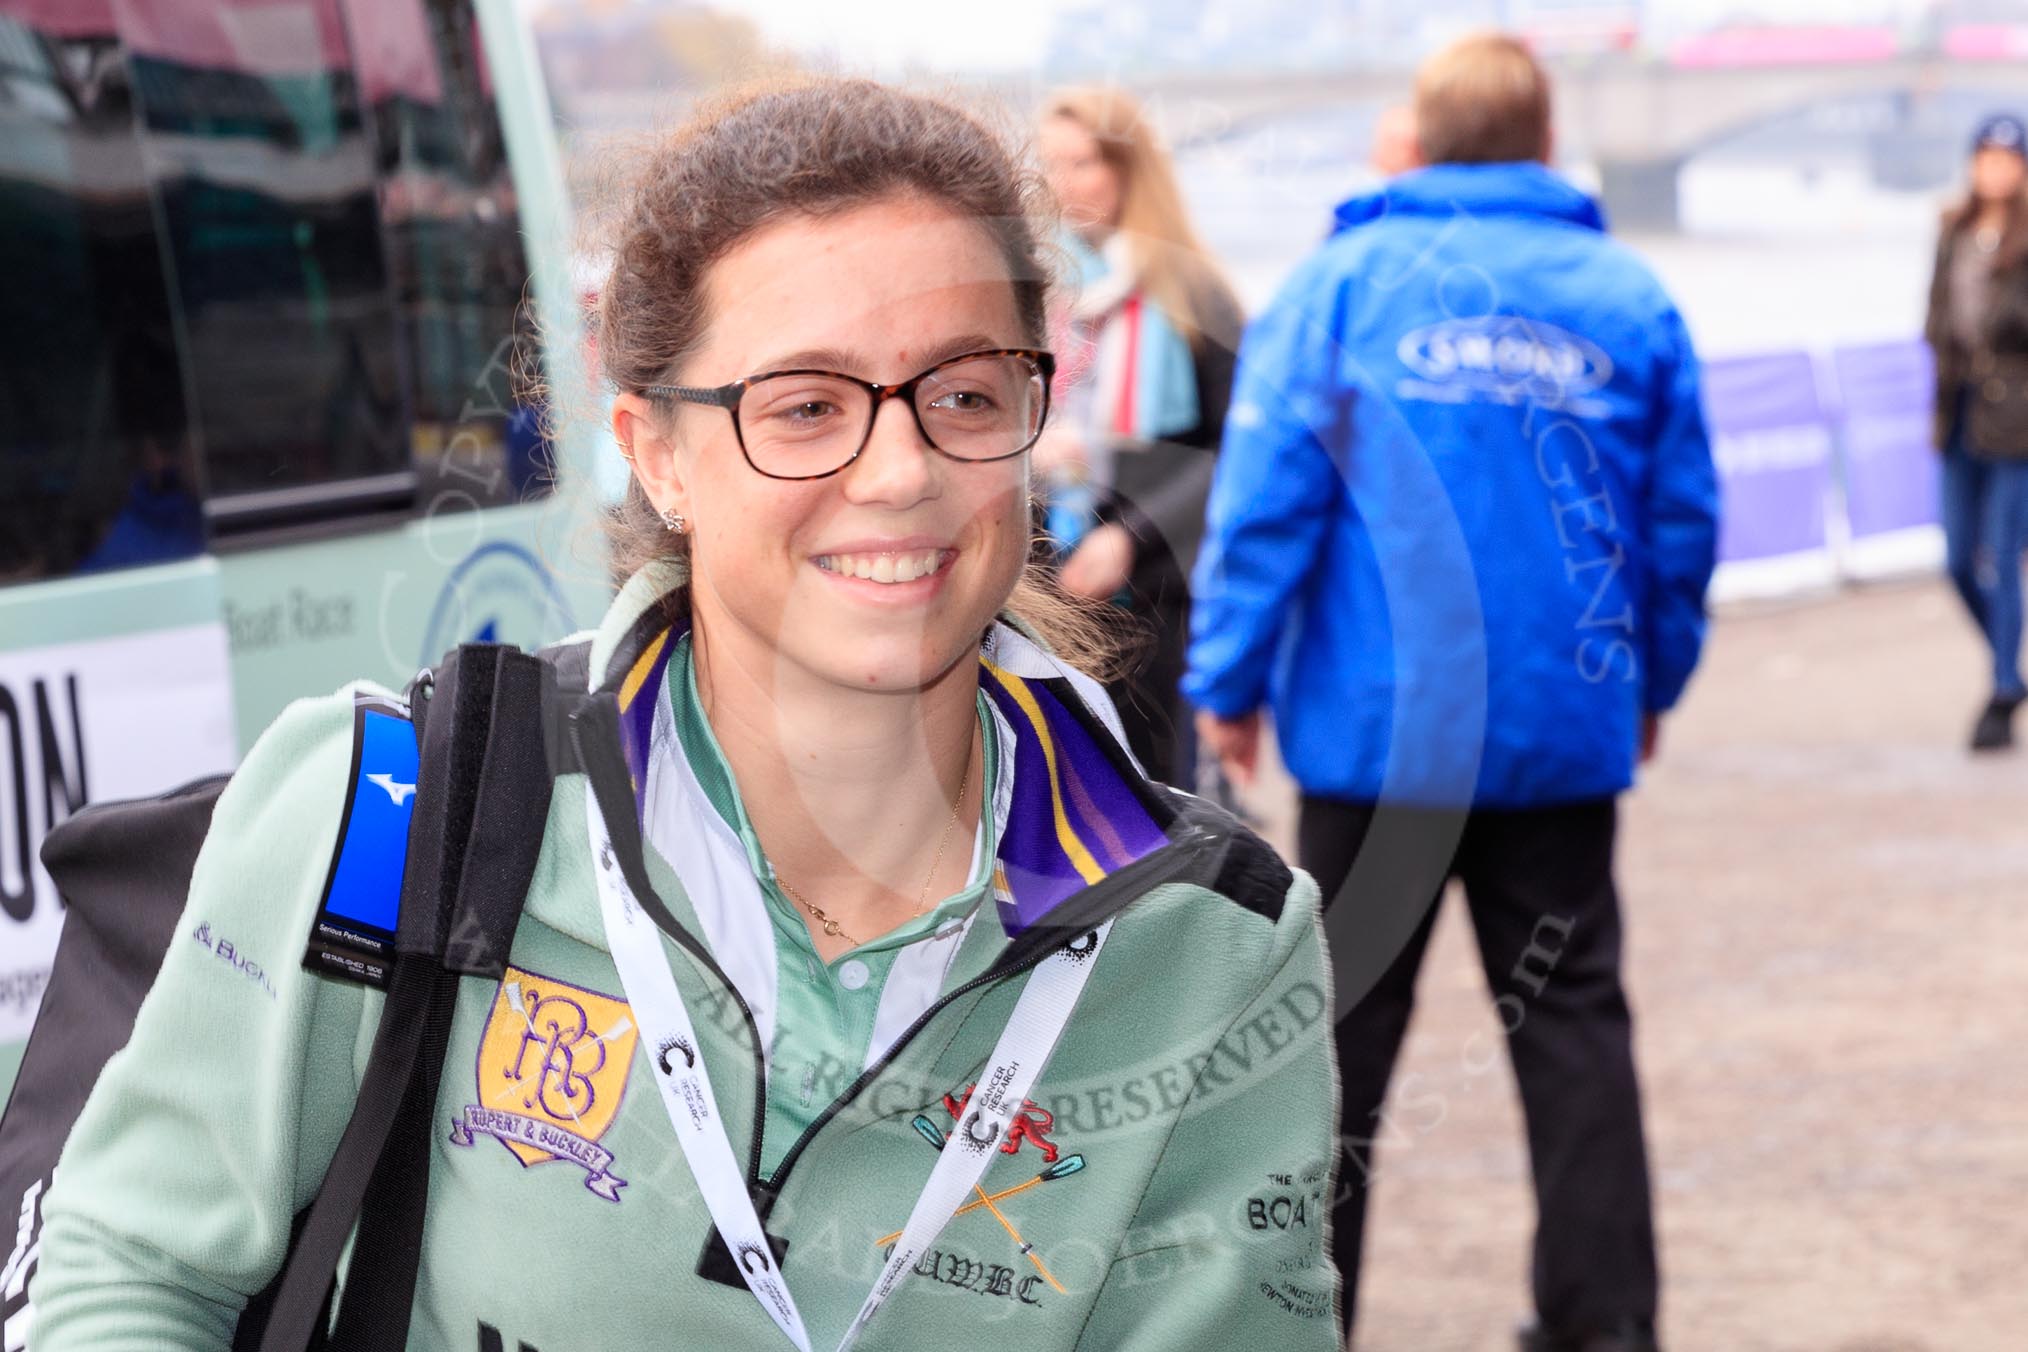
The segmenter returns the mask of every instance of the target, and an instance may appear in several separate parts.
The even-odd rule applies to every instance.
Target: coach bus
[[[609,588],[587,510],[593,450],[544,435],[543,389],[583,389],[561,173],[531,40],[510,0],[0,0],[0,747],[0,1102],[10,1085],[47,973],[62,915],[35,855],[47,830],[88,802],[152,793],[231,766],[287,701],[365,675],[396,686],[467,638],[538,644],[596,621]]]

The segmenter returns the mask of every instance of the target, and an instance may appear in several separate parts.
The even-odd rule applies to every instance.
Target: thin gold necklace
[[[920,916],[926,907],[930,890],[945,853],[969,786],[969,773],[972,760],[971,749],[968,741],[967,757],[958,793],[940,837],[933,863],[923,884],[911,919]],[[811,914],[827,937],[843,938],[850,947],[858,948],[863,942],[843,930],[839,923],[776,872],[773,879],[780,888]]]

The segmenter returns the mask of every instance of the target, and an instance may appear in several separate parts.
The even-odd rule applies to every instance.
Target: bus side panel
[[[233,686],[218,566],[207,558],[187,562],[0,589],[0,1100],[5,1100],[47,979],[63,917],[51,882],[38,860],[41,842],[51,828],[90,802],[150,795],[234,766]]]
[[[371,679],[397,689],[463,641],[495,641],[533,648],[598,622],[611,591],[600,564],[575,557],[593,551],[578,539],[588,518],[573,513],[565,497],[514,507],[422,517],[378,532],[227,554],[219,559],[231,646],[239,746],[244,749],[292,698],[334,690],[349,679]]]

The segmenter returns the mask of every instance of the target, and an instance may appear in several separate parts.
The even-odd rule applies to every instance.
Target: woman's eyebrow
[[[1008,345],[978,333],[970,333],[957,336],[932,344],[923,350],[915,360],[920,362],[917,370],[925,370],[949,358],[972,352],[1000,348]]]
[[[863,373],[875,363],[867,362],[862,354],[829,347],[804,349],[777,356],[758,368],[756,374],[786,370],[813,369],[831,371],[864,379],[873,379]],[[911,375],[934,366],[948,358],[974,351],[996,349],[1004,344],[983,334],[969,333],[940,340],[927,346],[908,360],[916,369],[906,374]]]
[[[815,369],[850,374],[857,356],[836,348],[813,348],[799,350],[777,356],[756,367],[756,374],[778,371],[806,369]]]

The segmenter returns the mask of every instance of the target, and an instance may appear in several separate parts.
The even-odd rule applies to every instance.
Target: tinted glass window
[[[0,288],[0,583],[189,556],[204,547],[191,409],[162,252],[157,211],[135,126],[133,88],[108,7],[15,4],[0,4],[0,256],[7,264],[7,284]]]
[[[514,501],[545,489],[548,455],[518,369],[533,360],[516,326],[527,271],[493,93],[468,0],[0,0],[0,255],[10,266],[0,298],[0,583],[182,557],[249,531]]]
[[[213,516],[234,522],[250,508],[271,510],[312,498],[323,484],[405,474],[408,461],[392,301],[378,223],[375,170],[338,0],[269,0],[257,5],[228,0],[161,0],[148,6],[117,6],[135,90],[144,153],[155,184]]]
[[[527,274],[512,183],[489,74],[470,5],[442,0],[345,0],[357,57],[356,73],[376,140],[381,214],[413,401],[412,439],[425,511],[513,501],[546,488],[547,453],[521,372],[533,366],[530,335],[517,326]]]

